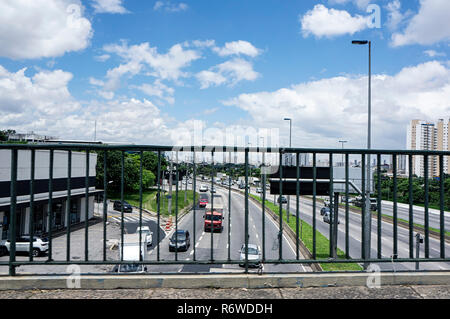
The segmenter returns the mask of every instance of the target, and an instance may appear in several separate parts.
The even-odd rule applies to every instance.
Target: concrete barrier
[[[374,276],[378,276],[380,286],[412,285],[450,285],[450,272],[392,272],[387,273],[317,273],[285,274],[217,274],[195,275],[88,275],[76,277],[80,279],[78,288],[68,288],[70,283],[76,278],[72,276],[30,276],[0,277],[0,290],[23,290],[38,289],[42,290],[57,289],[121,289],[176,288],[181,289],[216,288],[246,288],[250,289],[267,288],[293,288],[328,287],[368,286]]]

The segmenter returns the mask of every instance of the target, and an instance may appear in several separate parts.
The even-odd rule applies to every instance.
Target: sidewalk
[[[191,289],[158,288],[146,289],[126,289],[104,290],[21,290],[23,291],[12,290],[0,291],[0,299],[180,299],[202,299],[206,300],[215,299],[450,299],[450,285],[431,286],[421,285],[413,285],[409,286],[382,286],[381,288],[353,287],[331,287],[309,288],[283,288],[249,289],[242,288],[230,289],[217,289],[213,288]]]

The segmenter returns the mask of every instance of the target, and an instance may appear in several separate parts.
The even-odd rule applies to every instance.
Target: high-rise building
[[[437,122],[432,122],[420,120],[412,120],[407,128],[407,149],[410,150],[449,151],[449,135],[450,119],[445,122],[442,118]],[[424,177],[424,156],[413,156],[412,163],[412,173],[420,177]],[[428,156],[428,177],[434,177],[439,176],[439,156]],[[444,156],[444,173],[449,174],[448,156]],[[409,161],[406,160],[406,173],[409,173]]]

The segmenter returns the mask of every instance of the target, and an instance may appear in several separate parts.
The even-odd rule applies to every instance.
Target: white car
[[[32,238],[34,239],[33,244],[32,253],[33,257],[37,257],[44,253],[48,251],[48,240],[45,238],[43,238],[36,236]],[[30,236],[21,236],[16,239],[16,252],[29,252],[30,248]],[[9,254],[10,250],[10,243],[9,239],[4,244]]]
[[[146,246],[151,246],[152,244],[152,242],[153,234],[148,226],[142,226],[142,228],[138,227],[136,231],[136,233],[137,233],[141,232],[142,236],[142,241],[146,243]]]
[[[262,193],[263,192],[262,188],[258,188],[260,187],[256,188],[256,192],[258,193]]]
[[[208,191],[208,187],[205,185],[201,185],[199,189],[200,192],[207,192]]]
[[[253,244],[248,244],[248,261],[249,267],[259,267],[261,263],[261,251],[260,246]],[[241,267],[245,267],[245,245],[244,243],[239,251],[240,255],[240,262],[242,262],[238,265]]]

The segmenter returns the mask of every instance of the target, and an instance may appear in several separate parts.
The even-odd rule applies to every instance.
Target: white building
[[[95,191],[97,154],[89,153],[89,181],[88,198],[86,202],[85,184],[86,166],[86,153],[80,152],[72,152],[70,206],[67,205],[68,193],[67,181],[68,173],[68,151],[54,150],[54,158],[52,186],[52,210],[54,218],[52,222],[49,221],[49,192],[50,150],[35,150],[34,202],[33,217],[34,234],[40,235],[48,233],[50,224],[53,230],[58,230],[66,228],[69,222],[75,224],[85,221],[85,209],[88,204],[88,219],[92,218],[94,210],[94,195],[104,191]],[[31,168],[31,150],[18,150],[18,163],[16,189],[17,202],[16,207],[16,235],[24,235],[29,234],[30,218],[30,190]],[[0,150],[0,239],[6,239],[10,228],[10,213],[11,161],[11,150]]]

